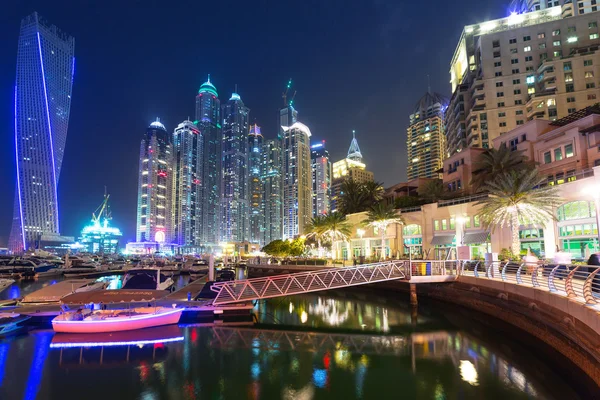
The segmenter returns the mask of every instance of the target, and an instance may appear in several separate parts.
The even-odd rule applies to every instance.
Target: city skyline
[[[103,10],[90,10],[80,5],[69,8],[59,5],[49,7],[41,3],[7,8],[7,22],[1,29],[9,52],[16,47],[19,20],[36,9],[54,24],[78,38],[78,58],[71,126],[65,162],[69,168],[59,187],[61,207],[70,211],[61,216],[62,231],[72,235],[78,232],[106,186],[112,194],[114,222],[125,231],[124,240],[132,240],[135,222],[132,216],[136,206],[135,181],[137,175],[136,154],[139,150],[139,132],[158,116],[170,132],[178,123],[194,113],[188,98],[209,73],[223,93],[232,92],[235,83],[253,115],[251,121],[261,124],[266,141],[275,136],[277,108],[282,105],[281,94],[290,75],[298,92],[295,103],[302,112],[302,120],[310,127],[317,141],[326,140],[333,159],[339,159],[345,154],[348,132],[355,128],[363,139],[361,146],[366,156],[383,152],[388,156],[373,158],[370,162],[376,178],[389,185],[404,178],[403,131],[382,122],[382,116],[396,108],[407,109],[403,98],[390,102],[389,97],[399,85],[406,91],[424,91],[426,76],[417,85],[414,79],[389,80],[390,73],[377,77],[365,72],[366,63],[347,63],[362,46],[371,47],[391,70],[401,60],[389,54],[390,47],[405,46],[402,31],[392,27],[382,40],[381,22],[389,21],[386,12],[396,8],[389,4],[366,7],[367,16],[355,14],[342,16],[346,25],[360,20],[370,43],[359,43],[348,29],[340,27],[326,44],[319,45],[323,28],[318,26],[302,38],[295,36],[299,51],[327,54],[334,41],[345,56],[326,59],[321,77],[310,73],[312,62],[305,61],[284,67],[266,61],[258,75],[256,67],[249,66],[247,71],[234,70],[223,56],[222,50],[228,47],[227,39],[221,39],[210,49],[217,55],[204,57],[199,51],[194,53],[194,60],[203,60],[201,64],[174,67],[165,61],[191,43],[179,44],[153,46],[165,32],[152,34],[133,48],[130,43],[149,31],[143,27],[134,32],[125,28],[131,8],[110,16],[117,19],[110,30],[94,21]],[[483,7],[478,2],[477,15],[459,20],[450,27],[452,39],[438,46],[447,54],[440,55],[440,63],[430,71],[433,89],[448,93],[446,60],[459,33],[465,23],[504,15],[504,7]],[[322,5],[318,11],[305,7],[296,10],[296,17],[307,21],[317,14],[324,20],[339,12],[336,7]],[[251,53],[263,53],[277,44],[275,39],[264,40],[274,27],[257,33]],[[358,102],[351,100],[353,81],[364,80],[372,90],[368,97]],[[14,159],[2,165],[9,172],[2,183],[15,185]],[[2,91],[2,112],[9,115],[11,96]],[[182,14],[182,9],[165,10],[165,23],[172,24],[172,16]],[[1,63],[2,70],[15,71],[14,58]],[[271,19],[284,14],[288,9],[280,6],[271,10]],[[1,201],[12,215],[12,194]],[[99,161],[108,154],[114,155],[116,162],[107,164]],[[258,15],[260,11],[239,8],[236,12]],[[416,47],[429,46],[438,41],[432,37]],[[12,216],[5,212],[0,218],[5,227]],[[94,27],[100,34],[92,37],[85,31]],[[322,100],[317,96],[324,86],[328,94]],[[1,89],[11,80],[14,72],[10,72],[9,79],[3,78]],[[170,37],[185,38],[186,32],[180,32]],[[156,6],[140,14],[159,12]],[[335,110],[328,110],[326,103],[336,103]],[[5,137],[6,147],[10,148],[11,136]],[[183,71],[176,78],[173,74],[175,69]],[[106,97],[117,92],[114,101]],[[294,36],[304,28],[290,31]],[[143,69],[136,60],[145,60]],[[100,138],[91,146],[92,137]],[[101,70],[91,64],[103,64]],[[80,22],[74,15],[84,15]],[[409,107],[415,100],[405,100]],[[217,6],[215,12],[225,12]],[[103,54],[91,49],[103,49]]]

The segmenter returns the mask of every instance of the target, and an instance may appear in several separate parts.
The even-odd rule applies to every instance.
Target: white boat
[[[36,275],[40,277],[47,276],[51,276],[58,275],[62,274],[62,268],[60,268],[58,264],[45,261],[45,260],[33,257],[22,258],[20,257],[15,257],[9,263],[8,261],[7,267],[22,268],[32,268]]]
[[[173,286],[174,282],[172,278],[162,273],[160,268],[135,268],[137,269],[132,269],[127,272],[123,279],[122,289],[136,289],[159,290],[168,290]]]
[[[55,332],[72,333],[99,333],[125,331],[174,324],[178,323],[184,309],[180,308],[154,307],[140,307],[123,310],[102,310],[84,313],[81,309],[74,311],[66,312],[53,319],[52,325]]]
[[[0,278],[0,293],[9,287],[14,283],[15,283],[15,280],[11,279],[6,279],[2,278],[1,280]]]

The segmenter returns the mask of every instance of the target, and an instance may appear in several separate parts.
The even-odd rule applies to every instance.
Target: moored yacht
[[[174,282],[172,278],[162,273],[160,268],[138,268],[129,270],[123,279],[123,284],[122,289],[136,289],[159,290],[168,290],[173,286]]]

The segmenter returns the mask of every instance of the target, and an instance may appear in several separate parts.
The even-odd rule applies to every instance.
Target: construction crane
[[[111,218],[109,204],[108,206],[108,202],[110,195],[105,193],[103,202],[101,204],[95,211],[92,215],[92,223],[102,226],[103,224],[102,217],[104,214],[104,224],[107,224]]]
[[[295,90],[293,95],[289,103],[290,106],[294,105],[293,104],[293,102],[295,98],[297,91]]]
[[[288,106],[287,97],[287,96],[292,84],[292,78],[290,78],[287,84],[286,90],[285,91],[282,95],[284,106],[286,107]],[[295,92],[294,95],[295,97]]]

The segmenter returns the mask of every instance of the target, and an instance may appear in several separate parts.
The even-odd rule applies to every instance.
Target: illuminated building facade
[[[263,200],[264,209],[263,230],[263,243],[267,244],[274,240],[283,239],[283,155],[282,142],[278,139],[273,140],[266,140],[262,152],[263,164],[261,172],[264,197]]]
[[[121,232],[118,228],[108,226],[112,218],[108,201],[110,195],[105,195],[103,203],[98,208],[92,215],[91,224],[84,227],[81,233],[80,243],[83,247],[84,251],[91,253],[102,254],[116,254],[118,250],[119,241],[122,236]]]
[[[10,236],[9,247],[15,254],[33,247],[43,235],[60,236],[58,195],[57,190],[65,147],[68,127],[74,71],[74,38],[63,33],[56,27],[48,24],[39,17],[36,12],[22,20],[17,51],[16,83],[14,90],[14,131],[17,183],[15,195],[14,216]]]
[[[312,181],[313,191],[313,216],[327,214],[330,210],[330,203],[332,176],[332,166],[329,154],[325,147],[325,141],[318,143],[311,146]]]
[[[249,197],[249,242],[263,244],[263,231],[265,230],[264,223],[264,215],[265,211],[263,181],[263,137],[261,133],[261,129],[257,124],[250,126],[250,131],[248,137],[248,175]]]
[[[366,170],[366,165],[363,161],[362,154],[355,136],[355,132],[353,130],[353,138],[350,145],[347,156],[345,159],[333,163],[333,176],[331,192],[331,212],[337,211],[337,201],[341,193],[342,184],[346,179],[350,179],[358,183],[362,183],[372,181],[374,180],[374,173]]]
[[[216,88],[210,81],[210,75],[206,83],[202,84],[196,97],[196,124],[202,134],[204,156],[201,183],[201,196],[200,213],[202,220],[201,224],[200,241],[204,244],[217,244],[219,240],[220,217],[221,177],[221,130],[220,115],[221,107]]]
[[[554,6],[523,14],[512,13],[509,17],[465,26],[450,64],[450,79],[453,93],[445,117],[448,157],[466,147],[489,148],[495,138],[534,119],[541,118],[556,120],[598,102],[600,94],[595,68],[600,64],[600,32],[598,28],[600,14],[592,11],[579,13],[579,4],[565,2],[564,6]]]
[[[222,128],[222,156],[221,179],[221,242],[240,242],[247,241],[249,236],[248,148],[249,116],[249,108],[246,107],[237,93],[233,93],[230,99],[222,108],[223,123]]]
[[[310,150],[310,139],[311,133],[308,127],[299,121],[290,126],[282,126],[283,132],[283,207],[284,211],[283,220],[283,239],[293,238],[304,233],[305,227],[309,224],[312,217],[312,174]]]
[[[427,92],[416,105],[414,110],[410,117],[410,124],[407,130],[407,149],[408,155],[407,178],[409,181],[417,178],[441,178],[442,174],[438,171],[442,168],[445,152],[444,112],[447,107],[449,100],[440,94]]]
[[[598,7],[595,1],[591,0],[578,1],[574,2],[571,0],[513,0],[510,5],[509,10],[519,14],[536,11],[558,6],[562,6],[564,16],[580,15],[592,12],[598,11]]]
[[[201,222],[201,191],[202,187],[201,182],[204,156],[203,147],[203,135],[193,122],[186,120],[179,124],[175,130],[173,136],[173,182],[172,191],[173,243],[182,246],[200,246]]]
[[[144,242],[169,243],[172,239],[172,202],[172,150],[171,137],[162,123],[158,120],[150,124],[142,141],[140,147],[138,190],[137,223],[136,242]]]

